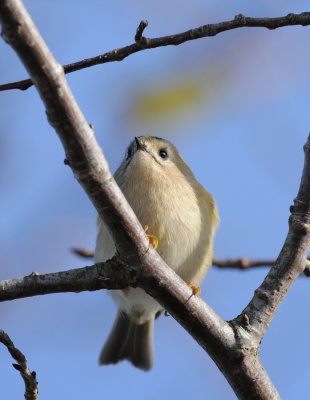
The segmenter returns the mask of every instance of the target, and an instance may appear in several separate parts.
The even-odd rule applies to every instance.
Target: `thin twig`
[[[253,268],[270,267],[274,265],[276,261],[275,259],[253,260],[243,257],[241,258],[231,258],[225,259],[217,258],[213,258],[212,265],[220,269],[233,269],[248,270]],[[81,247],[72,248],[72,252],[82,258],[87,259],[94,259],[94,251],[90,249]],[[306,263],[303,273],[301,276],[310,277],[310,262]],[[306,260],[310,261],[310,257]]]
[[[231,258],[225,259],[217,258],[213,258],[212,265],[221,269],[228,269],[226,268],[239,269],[244,270],[257,267],[268,267],[272,266],[275,262],[275,260],[268,259],[264,260],[253,260],[243,257],[241,258]],[[94,259],[94,250],[88,248],[80,247],[72,247],[72,252],[78,256],[85,259]]]
[[[222,32],[244,27],[263,27],[271,30],[286,26],[300,25],[305,26],[310,25],[310,12],[304,12],[300,14],[289,14],[285,16],[273,18],[255,18],[243,16],[242,14],[237,15],[233,20],[217,23],[204,25],[184,32],[157,38],[146,38],[142,36],[144,30],[148,24],[146,20],[141,21],[137,29],[135,37],[135,43],[104,53],[100,55],[62,66],[66,74],[96,65],[103,64],[109,62],[120,61],[133,54],[143,50],[172,45],[179,45],[185,42],[206,37],[213,37]],[[0,85],[0,91],[16,89],[25,90],[34,85],[30,78],[24,80]]]
[[[268,259],[264,260],[252,260],[245,257],[240,257],[242,258],[229,258],[227,259],[213,258],[213,266],[217,267],[221,269],[236,269],[247,270],[252,268],[263,267],[270,267],[274,264],[275,260]]]
[[[212,265],[221,269],[236,269],[247,270],[251,268],[262,267],[270,267],[275,264],[275,260],[268,259],[264,260],[252,260],[245,257],[240,258],[231,258],[225,259],[217,258],[213,258]],[[71,249],[74,254],[82,258],[87,259],[94,259],[94,250],[88,248],[80,247],[75,247]]]
[[[146,38],[145,38],[142,36],[145,29],[148,25],[148,21],[146,20],[142,20],[139,25],[136,31],[135,40],[136,43],[141,43],[145,44]]]
[[[74,254],[77,255],[82,258],[87,259],[93,259],[94,257],[94,250],[89,249],[80,247],[76,247],[71,249]]]
[[[12,341],[8,335],[2,330],[0,330],[0,342],[4,344],[7,348],[12,357],[14,358],[17,363],[12,364],[15,369],[20,372],[25,384],[25,392],[24,396],[26,400],[38,400],[38,383],[36,379],[36,372],[29,369],[27,365],[27,360],[23,353],[18,349],[17,349]]]

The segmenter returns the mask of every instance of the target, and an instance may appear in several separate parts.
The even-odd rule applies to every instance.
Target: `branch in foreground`
[[[137,274],[136,284],[156,299],[192,336],[209,354],[223,373],[240,399],[279,399],[279,395],[259,360],[258,354],[260,341],[271,319],[290,286],[304,267],[310,240],[309,228],[310,192],[310,163],[307,153],[301,185],[290,220],[290,227],[287,239],[279,258],[264,282],[257,290],[247,309],[236,319],[227,323],[200,299],[193,295],[191,290],[174,271],[169,268],[150,245],[142,228],[114,180],[103,155],[86,120],[81,113],[64,78],[62,69],[56,62],[38,33],[29,16],[19,0],[1,0],[0,5],[0,17],[5,38],[19,55],[32,78],[46,106],[49,121],[58,133],[66,152],[66,158],[75,175],[109,228],[117,248],[117,257],[129,270]]]
[[[44,295],[54,293],[92,291],[103,289],[124,289],[130,285],[135,287],[137,274],[119,259],[114,257],[104,263],[98,263],[92,266],[64,271],[43,274],[36,272],[22,278],[0,281],[0,302],[39,295]]]
[[[64,77],[62,68],[57,63],[41,38],[20,0],[1,0],[0,5],[0,19],[6,41],[10,43],[20,57],[33,80],[45,104],[49,121],[58,134],[65,150],[69,166],[109,228],[116,247],[118,260],[128,267],[129,272],[138,274],[136,285],[142,288],[157,300],[176,319],[183,325],[204,349],[208,351],[221,368],[227,357],[223,356],[234,343],[234,335],[231,327],[200,299],[193,295],[192,291],[179,276],[167,266],[150,244],[142,227],[116,183],[111,173],[91,128],[79,109]],[[234,365],[232,361],[227,368],[234,370]],[[246,386],[244,381],[242,387]]]
[[[105,289],[123,289],[129,286],[136,287],[138,282],[139,273],[128,266],[115,256],[112,259],[102,263],[97,263],[93,265],[64,271],[48,273],[42,273],[34,272],[27,276],[13,279],[0,281],[0,302],[41,295],[45,295],[57,293],[66,293],[70,292],[77,293],[85,291],[93,291]],[[85,251],[80,249],[78,251]],[[89,257],[87,252],[87,259]],[[226,261],[219,261],[224,263]]]
[[[25,384],[25,392],[24,396],[26,400],[38,400],[38,383],[36,379],[36,371],[30,371],[27,365],[27,361],[25,356],[20,350],[16,348],[14,344],[8,335],[2,330],[0,330],[0,342],[4,344],[7,348],[12,357],[14,358],[17,363],[12,364],[15,369],[20,372]]]
[[[185,42],[206,37],[213,37],[220,33],[231,30],[244,27],[263,27],[272,30],[282,27],[300,25],[305,26],[310,25],[310,12],[304,12],[300,14],[289,14],[285,16],[273,18],[255,18],[243,16],[242,14],[237,15],[233,20],[210,24],[205,25],[180,33],[157,38],[147,38],[143,36],[143,32],[149,23],[145,20],[141,21],[137,29],[135,37],[135,43],[104,53],[100,55],[63,66],[64,70],[66,74],[96,65],[103,64],[109,62],[120,61],[135,53],[148,49],[173,45],[179,45]],[[25,90],[34,85],[30,78],[24,80],[0,85],[0,91],[16,89]]]

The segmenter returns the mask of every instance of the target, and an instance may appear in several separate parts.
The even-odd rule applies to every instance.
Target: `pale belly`
[[[195,197],[177,198],[173,201],[164,198],[165,193],[161,192],[162,199],[156,198],[150,192],[146,200],[146,192],[142,203],[141,198],[141,191],[135,192],[132,187],[129,192],[127,187],[123,185],[122,189],[128,201],[132,206],[142,226],[149,225],[148,233],[156,236],[158,240],[158,246],[157,251],[167,264],[186,281],[192,281],[198,287],[210,265],[212,254],[211,248],[212,244],[212,234],[204,215],[202,215]],[[161,306],[140,288],[128,288],[124,290],[114,290],[110,293],[123,311],[134,318],[139,324],[148,320],[161,310]],[[114,256],[115,252],[114,242],[103,222],[100,222],[95,255],[96,261],[104,261]],[[168,204],[165,208],[161,204]]]

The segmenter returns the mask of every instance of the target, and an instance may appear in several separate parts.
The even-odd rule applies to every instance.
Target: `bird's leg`
[[[155,250],[156,248],[157,250],[158,244],[158,240],[156,236],[151,234],[146,234],[148,238],[150,243],[151,243]],[[146,232],[148,231],[148,227],[146,224],[144,227],[144,231]]]

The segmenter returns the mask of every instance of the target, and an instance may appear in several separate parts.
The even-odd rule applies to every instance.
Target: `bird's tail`
[[[152,368],[153,362],[153,318],[142,324],[138,324],[133,321],[123,312],[119,311],[110,334],[100,354],[99,361],[99,365],[114,364],[122,360],[127,359],[136,367],[146,371]]]

